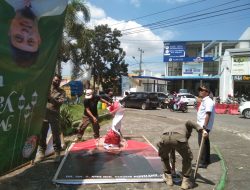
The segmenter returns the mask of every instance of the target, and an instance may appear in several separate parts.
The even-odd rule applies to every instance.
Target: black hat
[[[199,87],[198,90],[199,91],[205,91],[209,93],[210,93],[210,90],[208,86],[204,85],[203,85]]]

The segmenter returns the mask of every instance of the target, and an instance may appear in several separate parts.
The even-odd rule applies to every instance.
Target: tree
[[[97,83],[97,85],[102,85],[104,89],[112,87],[117,87],[118,84],[122,75],[127,75],[127,68],[128,64],[126,64],[124,59],[126,54],[120,46],[120,42],[118,38],[122,36],[120,31],[116,30],[116,29],[112,31],[107,25],[100,25],[95,27],[94,32],[94,36],[92,42],[92,51],[91,58],[92,56],[92,61],[94,80],[94,84]]]
[[[57,67],[57,73],[61,74],[61,61],[66,62],[75,57],[71,57],[78,53],[77,52],[77,47],[75,43],[76,42],[79,44],[87,44],[89,40],[88,39],[88,35],[82,35],[83,31],[85,31],[85,27],[84,22],[86,22],[90,21],[90,12],[87,6],[86,5],[84,0],[71,0],[68,5],[66,14],[64,31],[63,32],[63,38],[61,47],[58,54]],[[79,13],[82,13],[83,17],[83,20],[79,17]]]
[[[124,58],[126,54],[120,46],[120,42],[118,38],[121,37],[121,32],[115,29],[113,31],[106,25],[95,26],[94,30],[86,28],[82,21],[81,23],[77,15],[79,11],[83,12],[85,22],[89,21],[89,14],[87,7],[78,0],[73,0],[69,5],[67,10],[66,19],[63,42],[58,57],[58,62],[71,60],[73,65],[72,76],[73,79],[77,78],[81,76],[83,71],[82,67],[87,67],[92,68],[92,74],[94,77],[94,84],[101,85],[105,88],[119,85],[121,75],[127,75],[127,66],[128,66],[125,62]],[[60,70],[60,64],[59,65],[58,70]]]

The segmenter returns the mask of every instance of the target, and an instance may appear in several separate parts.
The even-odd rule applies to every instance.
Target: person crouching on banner
[[[45,152],[47,147],[46,140],[49,127],[50,126],[52,131],[53,139],[53,145],[55,153],[55,156],[54,161],[56,162],[60,162],[61,141],[60,138],[60,107],[63,103],[66,95],[64,90],[59,87],[61,82],[62,78],[61,76],[56,74],[53,79],[52,83],[48,97],[48,103],[47,101],[45,120],[44,118],[43,125],[41,131],[40,141],[39,142],[38,153],[35,159],[35,162],[39,162],[43,160],[45,157]]]
[[[197,132],[202,131],[204,136],[207,136],[207,132],[201,127],[198,124],[194,125],[192,121],[187,121],[185,125],[186,126],[177,126],[169,128],[166,129],[163,133],[160,141],[157,145],[159,149],[158,153],[161,158],[162,164],[163,162],[164,172],[164,179],[167,184],[167,185],[171,186],[173,185],[173,181],[171,173],[171,169],[172,169],[169,162],[169,158],[171,151],[175,150],[181,155],[182,159],[182,173],[183,177],[181,187],[183,189],[189,189],[193,187],[193,185],[191,181],[190,182],[190,178],[192,171],[192,165],[191,165],[193,157],[191,150],[188,143],[188,140],[191,135],[192,131],[194,128]]]
[[[94,138],[96,139],[100,137],[99,130],[100,128],[98,120],[98,112],[97,107],[98,101],[105,103],[110,106],[112,104],[99,96],[94,94],[92,90],[93,89],[87,89],[84,101],[84,114],[82,118],[82,120],[78,127],[77,136],[78,137],[74,140],[76,141],[80,141],[81,140],[85,130],[86,130],[87,126],[91,123],[93,128],[94,134]]]
[[[111,106],[108,108],[110,112],[113,116],[112,127],[110,128],[105,136],[104,141],[104,145],[103,143],[104,148],[108,150],[117,149],[121,148],[122,133],[121,132],[121,122],[124,115],[124,109],[122,109],[120,103],[116,101],[115,101],[112,106]]]

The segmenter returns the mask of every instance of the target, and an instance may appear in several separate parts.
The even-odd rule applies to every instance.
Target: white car
[[[242,114],[245,118],[250,119],[250,101],[245,101],[247,102],[241,102],[238,110],[241,114],[241,116]]]
[[[177,94],[177,97],[182,97],[184,102],[188,102],[188,106],[192,106],[196,104],[197,102],[197,97],[189,93],[181,93]]]

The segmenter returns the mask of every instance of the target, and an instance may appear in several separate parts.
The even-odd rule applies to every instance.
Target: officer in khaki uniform
[[[46,113],[42,128],[41,129],[41,133],[38,150],[38,153],[36,157],[35,162],[39,162],[43,160],[45,156],[45,152],[47,147],[46,140],[48,130],[50,124],[51,128],[53,137],[53,147],[55,152],[55,156],[54,161],[56,162],[60,162],[61,141],[60,138],[60,108],[64,101],[66,96],[65,91],[59,87],[62,79],[61,76],[56,74],[53,79],[52,83],[48,97],[48,101],[46,107]]]
[[[181,155],[182,159],[182,170],[183,178],[181,186],[182,189],[187,189],[192,188],[192,184],[189,178],[191,175],[192,169],[192,165],[191,167],[193,156],[190,147],[189,148],[188,140],[191,135],[192,131],[192,129],[194,129],[198,132],[203,130],[203,135],[206,136],[207,132],[201,127],[197,124],[191,121],[187,121],[185,125],[186,126],[176,126],[168,128],[162,134],[160,142],[157,145],[159,149],[159,155],[161,158],[164,168],[164,177],[167,184],[171,186],[173,185],[173,182],[171,173],[171,169],[169,161],[169,156],[171,152],[171,151],[175,150]]]

